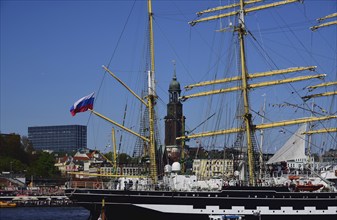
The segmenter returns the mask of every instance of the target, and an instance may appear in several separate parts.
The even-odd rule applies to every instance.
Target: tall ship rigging
[[[110,175],[111,179],[108,183],[103,183],[98,187],[80,188],[70,182],[66,194],[69,198],[90,211],[90,219],[98,219],[100,215],[107,219],[135,219],[195,219],[281,219],[285,218],[294,219],[312,219],[316,218],[333,219],[337,218],[337,194],[332,184],[330,189],[323,192],[295,191],[287,186],[280,186],[262,185],[258,162],[259,156],[255,136],[255,131],[273,128],[322,121],[332,120],[336,121],[337,116],[334,114],[315,117],[314,116],[283,121],[258,124],[254,124],[252,108],[250,104],[250,90],[269,86],[323,78],[326,74],[314,74],[289,78],[285,78],[264,82],[251,83],[251,80],[279,76],[284,74],[305,71],[314,71],[316,66],[297,67],[254,73],[248,73],[245,43],[246,36],[251,33],[246,29],[246,14],[261,10],[298,2],[298,0],[288,0],[260,5],[261,0],[245,1],[241,0],[231,5],[217,7],[198,12],[198,16],[203,16],[208,13],[227,12],[199,18],[188,23],[192,26],[205,22],[234,16],[238,20],[230,28],[237,34],[239,64],[238,65],[238,76],[202,82],[184,87],[189,90],[198,87],[210,86],[236,82],[236,87],[225,86],[219,89],[180,96],[178,100],[185,101],[194,98],[235,92],[239,93],[240,110],[237,116],[240,120],[237,127],[215,131],[192,134],[185,132],[184,116],[179,113],[182,132],[176,134],[184,134],[176,139],[180,147],[181,158],[185,156],[184,146],[186,140],[190,139],[237,134],[238,145],[244,146],[246,155],[242,164],[237,164],[237,168],[241,167],[240,174],[240,181],[236,181],[234,185],[229,185],[221,178],[213,178],[206,180],[200,180],[194,175],[181,175],[186,170],[178,161],[160,168],[156,132],[156,123],[154,107],[157,99],[155,84],[155,71],[153,21],[152,1],[148,0],[149,41],[150,61],[148,73],[148,88],[146,98],[141,98],[120,80],[106,67],[102,67],[121,83],[147,108],[148,116],[148,133],[144,136],[125,127],[97,112],[91,108],[93,114],[110,122],[115,126],[135,135],[144,141],[148,147],[149,165],[150,176],[137,177]],[[336,95],[336,91],[306,95],[302,99],[306,100],[316,97]],[[172,102],[181,93],[176,83],[172,88]],[[336,132],[335,128],[326,128],[321,130],[307,131],[309,133]],[[333,23],[312,26],[313,30],[332,25]],[[317,85],[310,89],[319,87],[324,85]],[[177,78],[174,73],[173,82]],[[332,18],[328,17],[323,20]]]

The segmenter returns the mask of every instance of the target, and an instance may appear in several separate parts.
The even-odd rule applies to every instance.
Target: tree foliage
[[[37,156],[37,158],[31,165],[28,170],[28,175],[32,175],[46,178],[53,177],[59,174],[59,172],[55,166],[54,167],[55,161],[54,157],[53,155],[46,152],[39,152]]]
[[[0,172],[25,173],[27,177],[30,177],[31,175],[45,178],[52,177],[58,174],[57,168],[54,166],[55,162],[54,156],[48,153],[42,152],[35,152],[31,143],[26,136],[21,137],[16,134],[7,134],[5,135],[0,135]]]
[[[120,164],[138,164],[139,162],[139,158],[134,158],[125,153],[122,153],[117,155],[117,162]],[[113,153],[111,152],[109,152],[103,155],[108,159],[112,161],[114,161],[113,157]]]
[[[24,173],[27,168],[28,168],[27,164],[22,163],[20,160],[15,159],[11,157],[2,157],[1,155],[0,160],[0,170],[6,172],[20,173]]]
[[[19,135],[15,134],[9,134],[7,135],[1,135],[0,138],[0,153],[1,157],[9,157],[20,161],[25,164],[28,164],[29,162],[29,157],[27,153],[24,149],[21,143],[21,139]]]

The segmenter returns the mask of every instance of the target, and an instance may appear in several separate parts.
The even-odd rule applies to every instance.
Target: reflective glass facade
[[[76,151],[81,148],[86,148],[87,142],[87,127],[82,125],[62,125],[60,126],[44,126],[28,127],[28,138],[32,143],[35,150],[51,150],[55,152],[67,152]]]

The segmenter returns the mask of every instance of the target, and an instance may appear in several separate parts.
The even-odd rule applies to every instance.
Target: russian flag
[[[94,99],[94,94],[95,94],[94,92],[89,95],[82,98],[75,102],[73,106],[71,107],[70,112],[72,116],[74,116],[79,112],[84,112],[88,110],[89,109],[93,109]]]

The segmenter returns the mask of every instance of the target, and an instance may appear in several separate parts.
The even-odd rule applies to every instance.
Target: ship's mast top
[[[244,0],[240,0],[239,21],[239,25],[237,29],[239,35],[240,47],[241,74],[242,84],[242,93],[244,105],[244,113],[243,117],[245,126],[245,130],[247,142],[247,150],[249,178],[249,185],[255,185],[255,179],[254,174],[255,176],[254,165],[253,149],[252,138],[252,115],[250,112],[249,102],[248,95],[249,90],[248,85],[248,77],[246,65],[245,47],[244,38],[245,34],[246,36],[246,31],[244,21],[244,15],[245,17],[244,8]]]
[[[244,5],[260,2],[259,0],[255,0],[249,1],[240,0],[239,5],[238,3],[228,6],[224,6],[206,10],[201,12],[196,13],[199,15],[220,10],[238,7],[240,8],[238,10],[229,12],[222,14],[207,17],[198,19],[191,22],[190,23],[192,26],[200,22],[209,21],[218,19],[226,17],[238,15],[238,26],[234,30],[238,32],[239,43],[240,45],[240,50],[241,76],[232,78],[231,80],[241,80],[242,84],[240,87],[229,88],[227,92],[241,90],[243,99],[244,109],[243,119],[244,121],[244,130],[246,134],[248,163],[249,183],[251,185],[255,185],[255,169],[254,160],[253,151],[254,153],[252,137],[255,127],[252,122],[252,115],[250,111],[249,100],[248,94],[249,90],[252,86],[248,84],[248,79],[251,77],[248,73],[246,64],[245,45],[246,28],[245,27],[245,15],[250,12],[278,6],[294,2],[298,2],[300,0],[286,0],[277,2],[254,7],[251,7],[246,9]],[[230,133],[236,131],[241,131],[240,127],[239,129],[232,129],[224,132]],[[212,92],[205,92],[200,95],[204,95],[217,94]],[[219,93],[226,91],[223,88]],[[187,97],[182,97],[183,101]],[[213,135],[217,132],[212,132]],[[265,86],[261,84],[260,86]]]
[[[154,108],[156,101],[157,96],[156,95],[154,73],[154,54],[153,31],[153,22],[152,1],[150,0],[147,1],[148,5],[149,37],[149,41],[150,61],[151,63],[150,68],[148,71],[148,88],[147,103],[133,91],[121,80],[111,71],[107,67],[103,66],[106,71],[120,83],[132,94],[139,100],[148,108],[149,114],[149,130],[150,132],[149,137],[145,137],[118,123],[95,111],[91,109],[91,112],[105,120],[126,131],[136,136],[149,143],[150,168],[150,175],[156,185],[157,179],[158,179],[157,175],[156,154],[155,134],[154,129],[155,115]]]
[[[150,69],[148,72],[148,89],[149,87],[148,95],[147,100],[148,98],[149,119],[150,139],[149,145],[150,167],[150,174],[155,184],[157,182],[157,178],[156,153],[154,125],[155,118],[154,120],[155,115],[154,108],[156,96],[155,89],[155,81],[154,76],[155,76],[154,53],[154,47],[153,26],[153,22],[152,1],[148,0],[148,7],[149,29],[149,35],[150,55],[151,61]]]

